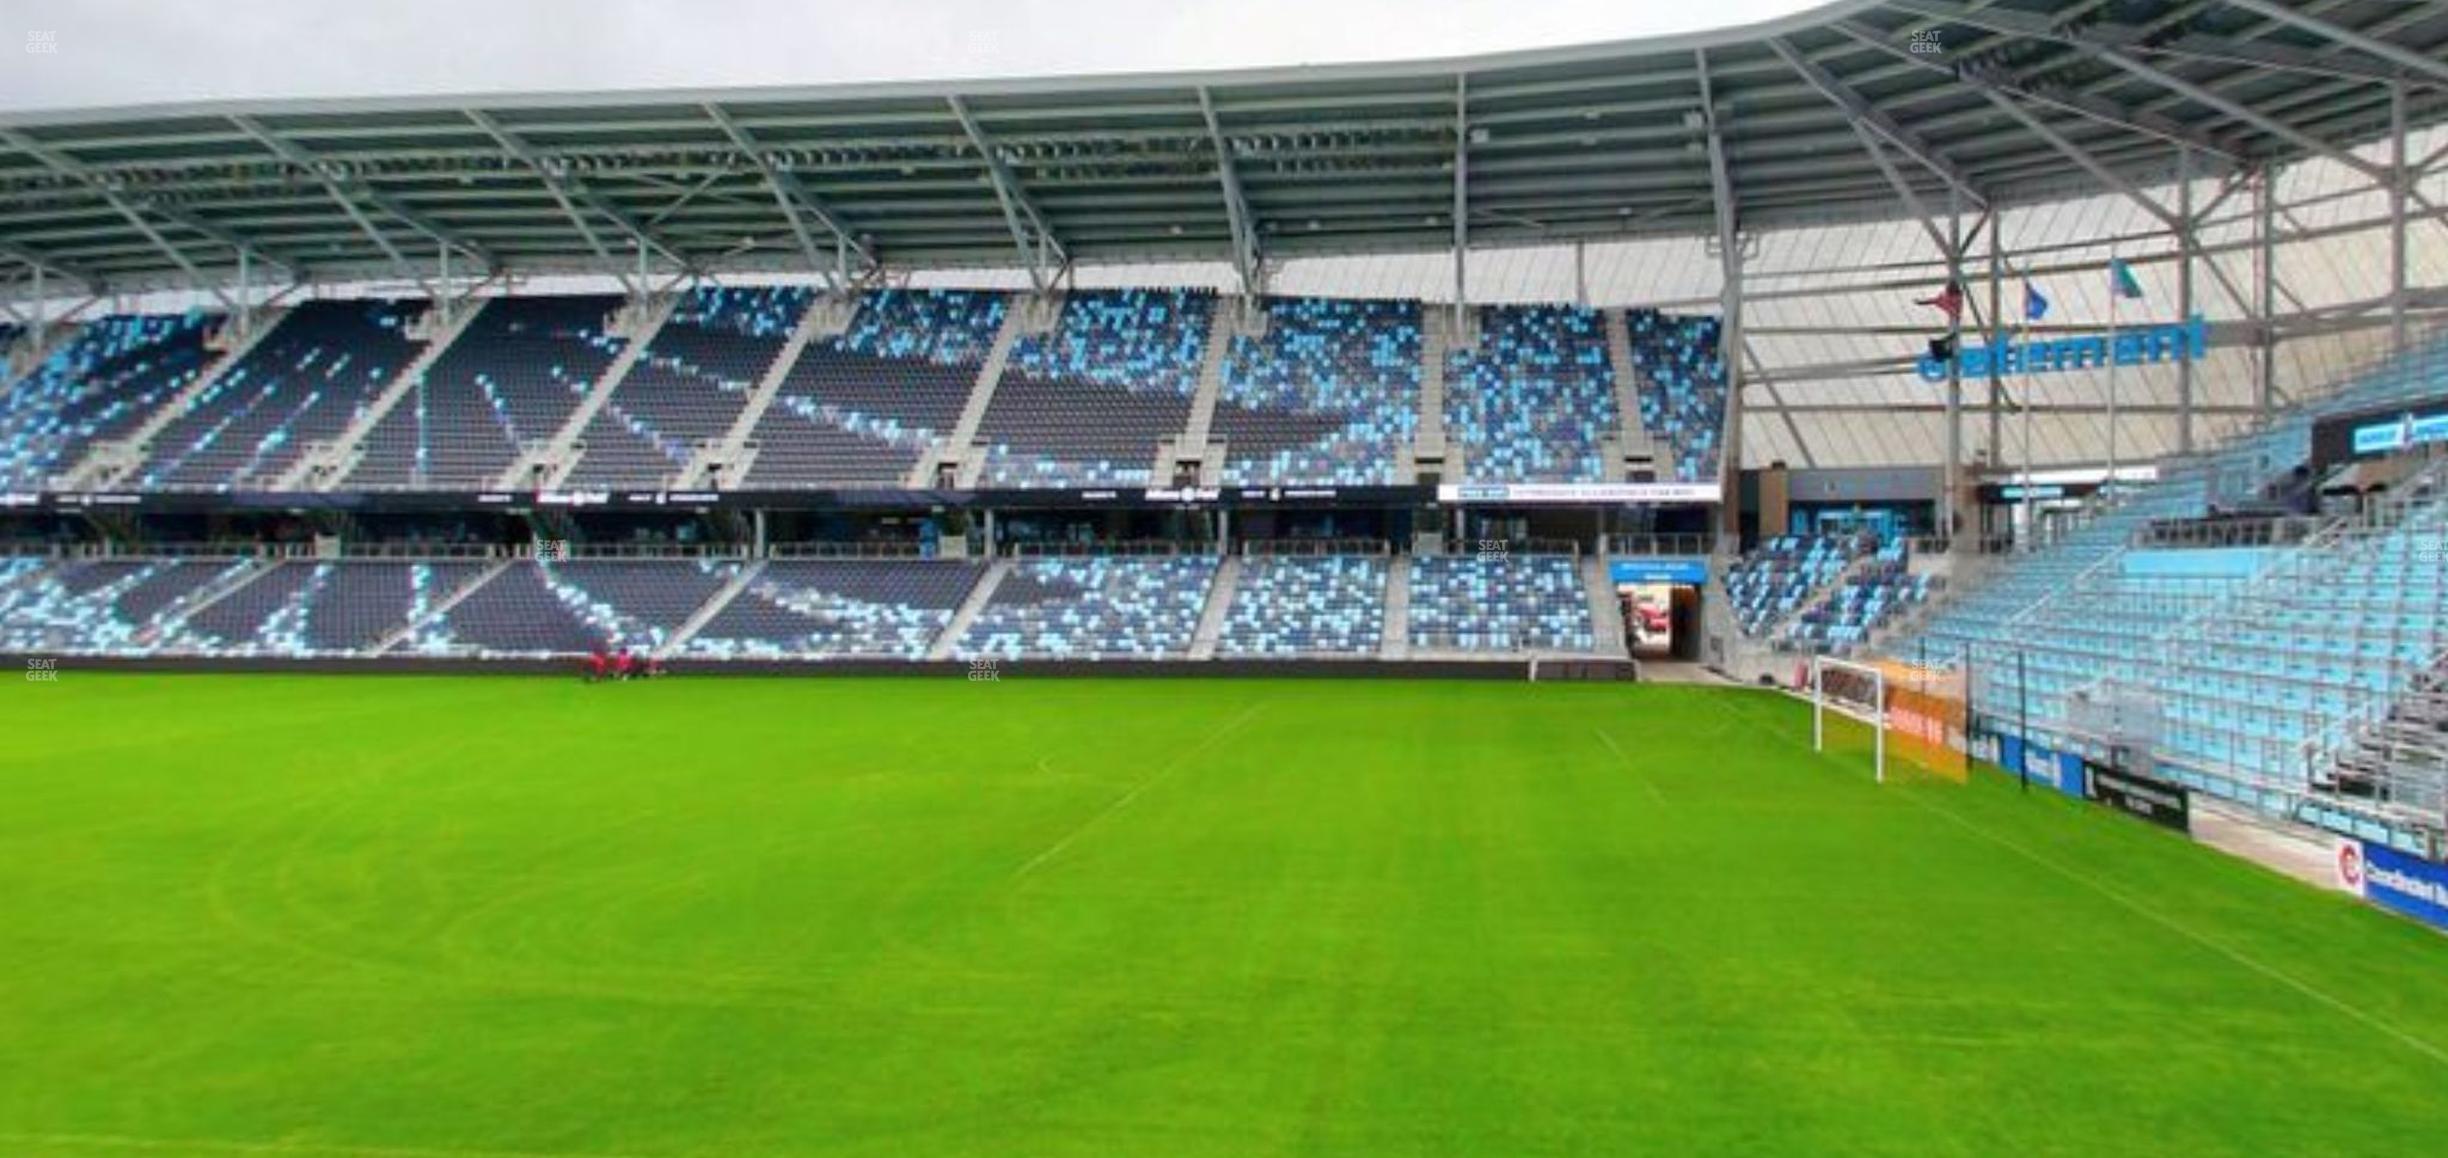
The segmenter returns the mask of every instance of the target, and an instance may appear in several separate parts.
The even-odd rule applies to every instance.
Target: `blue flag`
[[[2024,284],[2024,315],[2027,321],[2035,322],[2044,319],[2050,308],[2051,302],[2037,290],[2029,281]]]
[[[2138,300],[2144,297],[2144,291],[2136,276],[2124,260],[2120,258],[2112,258],[2109,264],[2109,270],[2112,292],[2118,297],[2129,300]]]

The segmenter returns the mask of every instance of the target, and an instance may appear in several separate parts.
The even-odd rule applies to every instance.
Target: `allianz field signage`
[[[1959,365],[1962,377],[1985,377],[1994,368],[2002,377],[2197,360],[2205,356],[2208,344],[2208,324],[2198,313],[2185,321],[2120,329],[2115,332],[2016,342],[2001,332],[1989,346],[1964,347],[1952,360],[1926,354],[1917,361],[1918,375],[1929,383],[1946,382],[1950,364]]]

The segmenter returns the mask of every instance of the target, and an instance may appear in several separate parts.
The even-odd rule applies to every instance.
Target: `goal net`
[[[1815,750],[1857,754],[1871,762],[1876,780],[1884,783],[1891,770],[1961,782],[1969,776],[1965,673],[1894,663],[1864,663],[1816,656],[1810,664],[1809,686],[1813,704]]]

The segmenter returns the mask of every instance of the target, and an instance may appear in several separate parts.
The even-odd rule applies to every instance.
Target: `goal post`
[[[1884,783],[1886,776],[1886,732],[1883,706],[1886,701],[1886,672],[1876,667],[1823,656],[1813,656],[1809,668],[1809,683],[1813,705],[1813,750],[1822,753],[1829,751],[1831,711],[1836,715],[1839,749],[1857,747],[1859,731],[1868,731],[1875,782]]]
[[[1945,670],[1891,662],[1858,662],[1822,656],[1812,658],[1808,680],[1814,707],[1814,749],[1823,752],[1848,748],[1868,751],[1878,783],[1887,781],[1891,750],[1900,768],[1957,782],[1968,780],[1970,752],[1967,674],[1961,670]]]

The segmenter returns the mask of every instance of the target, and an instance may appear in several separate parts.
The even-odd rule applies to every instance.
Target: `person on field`
[[[610,658],[603,646],[599,645],[590,652],[586,662],[585,673],[586,682],[599,682],[608,677],[610,666]]]

